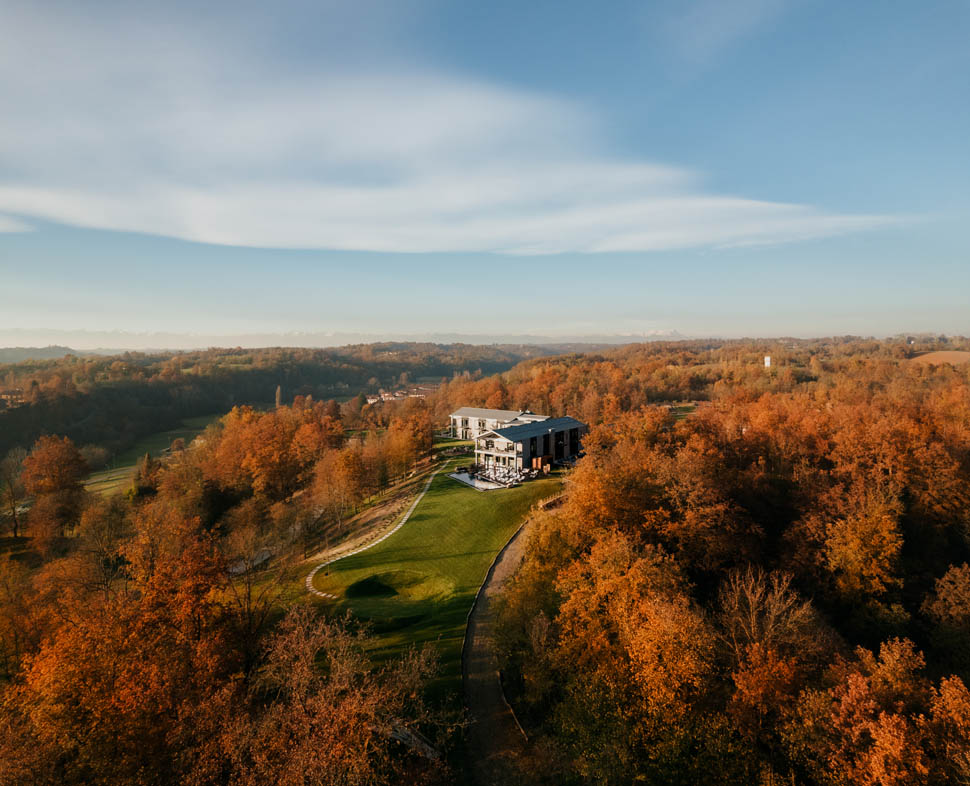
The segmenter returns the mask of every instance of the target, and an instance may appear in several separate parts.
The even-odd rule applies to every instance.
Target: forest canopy
[[[970,779],[970,613],[970,365],[912,363],[904,346],[857,342],[817,347],[736,347],[665,354],[654,347],[630,348],[610,357],[531,361],[495,380],[467,383],[484,394],[490,384],[515,406],[541,391],[552,410],[580,411],[596,425],[585,442],[586,454],[569,478],[563,506],[538,517],[532,525],[526,558],[502,609],[502,659],[508,693],[532,736],[548,783],[700,783],[716,772],[721,783],[876,784],[952,784]],[[665,391],[696,395],[692,414],[653,404]]]
[[[295,572],[299,598],[286,590],[287,571],[347,528],[357,510],[434,466],[433,433],[459,404],[574,415],[592,425],[580,460],[568,471],[560,504],[534,513],[526,529],[525,559],[498,606],[498,646],[504,690],[532,743],[511,765],[512,784],[691,784],[707,782],[816,786],[946,784],[970,781],[970,364],[926,361],[935,344],[840,339],[811,341],[670,342],[528,359],[498,374],[455,373],[425,397],[371,404],[298,394],[276,407],[233,406],[193,442],[141,460],[125,493],[102,497],[85,490],[86,458],[68,434],[44,433],[0,461],[0,500],[6,533],[0,571],[0,783],[447,783],[455,780],[461,721],[426,699],[437,670],[430,649],[412,649],[402,659],[376,664],[367,660],[367,630],[304,602],[303,574]]]

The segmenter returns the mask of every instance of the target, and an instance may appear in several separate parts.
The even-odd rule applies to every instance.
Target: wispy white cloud
[[[408,252],[487,251],[517,254],[634,251],[796,241],[879,227],[893,220],[885,216],[843,215],[808,206],[776,203],[708,193],[701,178],[680,168],[602,155],[604,129],[584,107],[550,96],[521,91],[393,61],[352,69],[323,60],[298,67],[255,58],[246,42],[229,38],[215,42],[181,28],[49,15],[22,9],[0,33],[0,103],[6,108],[0,130],[0,211],[86,227],[150,233],[209,243],[288,248],[325,248]]]
[[[14,233],[31,231],[32,227],[25,222],[10,216],[0,215],[0,233]]]

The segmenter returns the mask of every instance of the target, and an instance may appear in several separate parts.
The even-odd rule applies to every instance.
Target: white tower
[[[764,365],[766,369],[771,367],[771,357],[769,356],[765,356],[764,359]]]

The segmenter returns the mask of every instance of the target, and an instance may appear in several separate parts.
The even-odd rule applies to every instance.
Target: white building
[[[509,426],[546,420],[549,416],[537,415],[529,411],[515,411],[466,407],[461,407],[450,415],[450,430],[451,436],[461,439],[476,439],[480,434],[500,428]]]

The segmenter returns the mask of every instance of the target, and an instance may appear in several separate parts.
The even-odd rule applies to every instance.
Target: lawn
[[[460,448],[467,452],[469,457],[473,454],[475,442],[471,440],[464,440],[448,436],[436,436],[434,442],[432,449],[433,454],[437,455],[445,450],[451,450]]]
[[[436,643],[441,663],[441,675],[432,692],[442,698],[457,700],[460,693],[460,656],[467,614],[490,565],[535,502],[558,492],[560,481],[557,477],[543,478],[515,488],[480,492],[447,477],[447,468],[440,471],[408,522],[399,531],[372,549],[337,562],[316,574],[315,587],[340,599],[331,605],[336,613],[351,612],[356,617],[370,623],[374,641],[370,654],[376,663],[401,655],[411,644]],[[467,461],[467,457],[450,460],[446,468]]]
[[[164,450],[170,447],[172,441],[178,438],[184,439],[187,444],[210,424],[223,415],[212,414],[183,419],[181,426],[175,429],[155,433],[140,440],[130,448],[116,455],[108,468],[91,474],[85,483],[86,488],[90,491],[107,495],[125,490],[134,474],[138,460],[148,452],[157,457]]]

